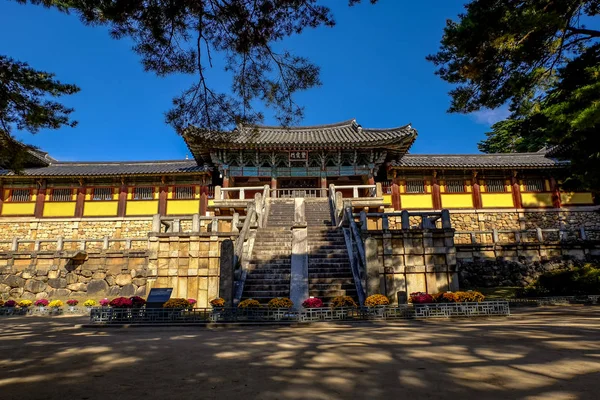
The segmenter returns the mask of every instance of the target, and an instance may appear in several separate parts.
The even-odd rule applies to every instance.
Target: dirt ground
[[[508,318],[403,321],[390,323],[320,324],[303,327],[244,327],[211,329],[199,327],[169,328],[89,329],[73,327],[85,319],[69,317],[17,317],[0,319],[0,400],[59,399],[343,399],[600,399],[600,307],[551,307],[517,310]]]

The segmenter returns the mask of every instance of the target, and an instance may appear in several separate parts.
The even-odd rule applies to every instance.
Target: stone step
[[[287,282],[289,283],[291,274],[271,274],[273,275],[262,274],[256,275],[253,273],[248,275],[245,282],[259,282],[268,284],[269,283]]]
[[[319,265],[328,266],[332,264],[343,265],[350,265],[349,259],[345,258],[329,258],[319,259],[311,258],[311,256],[309,256],[309,266],[314,265]]]
[[[353,279],[351,276],[329,277],[331,276],[323,277],[314,277],[314,273],[313,275],[309,275],[309,284],[349,284],[354,285]]]
[[[324,273],[318,272],[309,272],[309,281],[312,279],[352,279],[353,281],[352,275],[351,273],[339,271],[340,272],[328,272]]]
[[[313,290],[309,289],[309,296],[317,297],[322,298],[320,299],[326,298],[328,299],[327,304],[333,297],[340,296],[348,295],[354,297],[355,297],[356,293],[349,290]]]
[[[244,288],[243,298],[253,298],[260,301],[259,299],[265,299],[269,300],[276,297],[289,297],[289,287],[288,290],[270,290],[266,291],[258,290],[246,291]]]
[[[263,284],[249,283],[247,280],[244,286],[245,291],[249,292],[260,291],[284,291],[289,290],[289,282],[285,283],[273,284]]]

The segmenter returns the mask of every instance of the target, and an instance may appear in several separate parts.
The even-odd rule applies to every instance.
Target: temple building
[[[365,129],[353,119],[335,124],[301,127],[252,126],[240,125],[230,132],[213,132],[190,126],[182,135],[194,159],[186,160],[134,162],[61,162],[36,149],[28,149],[24,167],[18,172],[0,168],[0,265],[23,268],[40,265],[40,256],[45,250],[54,254],[44,266],[74,262],[73,254],[59,253],[71,249],[84,249],[89,253],[96,242],[99,251],[140,249],[146,251],[152,247],[151,234],[186,235],[190,237],[211,237],[219,242],[226,236],[237,241],[244,226],[255,223],[258,230],[281,226],[289,228],[296,223],[293,206],[295,200],[302,198],[308,227],[320,224],[332,229],[341,224],[342,207],[349,206],[356,222],[363,223],[363,230],[401,230],[405,228],[441,228],[439,218],[415,226],[412,219],[404,225],[399,215],[405,210],[416,216],[448,210],[454,244],[496,242],[511,231],[546,230],[581,232],[598,224],[598,210],[592,193],[584,191],[566,192],[559,187],[567,172],[568,162],[557,159],[547,148],[534,153],[421,155],[408,153],[418,133],[410,124],[390,129]],[[156,254],[144,256],[134,263],[154,270],[150,275],[124,280],[118,285],[101,274],[85,276],[79,281],[43,290],[64,290],[63,294],[82,294],[88,282],[102,280],[97,285],[107,294],[144,294],[152,286],[177,286],[181,295],[201,298],[202,304],[219,293],[219,249],[202,243],[189,247],[186,253],[159,265],[161,254],[174,251],[171,242],[161,237],[156,239]],[[259,267],[250,260],[260,247],[260,233],[255,233],[257,242],[249,248],[241,241],[248,256],[248,271]],[[423,270],[424,278],[405,285],[405,291],[425,289],[430,279]],[[128,261],[113,276],[120,276],[132,269],[131,253],[126,253]],[[257,287],[255,297],[290,294],[288,289],[262,293]],[[452,287],[457,271],[449,271],[441,287]],[[13,294],[34,293],[12,285]],[[249,204],[258,213],[250,223]],[[111,264],[105,253],[97,265]],[[344,236],[332,236],[342,249]],[[196,261],[183,262],[199,251]],[[152,284],[141,282],[153,274]],[[521,240],[522,233],[513,235]]]

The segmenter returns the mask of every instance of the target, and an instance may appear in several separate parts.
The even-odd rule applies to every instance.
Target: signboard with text
[[[289,160],[292,161],[304,161],[308,160],[308,153],[310,152],[303,150],[299,150],[295,151],[290,151],[289,156]]]

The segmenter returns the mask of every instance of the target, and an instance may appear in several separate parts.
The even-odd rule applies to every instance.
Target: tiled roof
[[[457,169],[470,168],[493,169],[518,168],[553,168],[564,167],[569,162],[557,160],[549,157],[544,153],[538,152],[536,153],[504,153],[484,154],[428,155],[408,154],[404,156],[398,161],[392,163],[392,167],[407,168],[438,168]]]
[[[214,132],[194,127],[187,128],[183,137],[197,160],[205,160],[211,148],[293,148],[314,149],[326,147],[331,148],[363,148],[388,147],[393,151],[406,152],[417,136],[417,131],[409,125],[394,128],[382,129],[371,129],[363,128],[354,119],[334,124],[298,127],[264,126],[240,126],[232,132]]]
[[[132,175],[146,175],[199,173],[207,171],[208,166],[198,166],[195,160],[178,160],[174,161],[151,161],[129,162],[58,162],[50,164],[48,167],[32,168],[25,168],[18,176],[37,176],[42,177],[55,176],[53,177],[66,176],[80,177],[85,176],[109,176]],[[16,176],[13,172],[5,170],[0,170],[0,176]]]
[[[11,146],[14,151],[22,149],[26,153],[24,162],[25,166],[36,167],[46,166],[55,160],[46,153],[28,145],[22,143],[13,138],[4,131],[0,131],[0,146]],[[4,160],[0,160],[0,168],[2,168]]]

